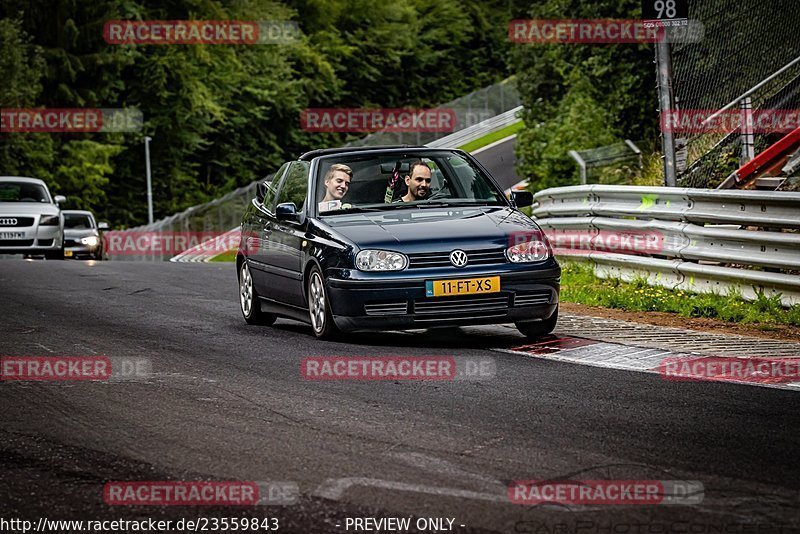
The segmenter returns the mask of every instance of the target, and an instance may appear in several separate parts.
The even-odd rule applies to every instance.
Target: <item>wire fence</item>
[[[674,44],[672,49],[673,89],[676,108],[680,110],[718,110],[731,103],[736,111],[745,102],[740,96],[757,87],[749,96],[752,109],[795,109],[800,107],[800,61],[770,80],[770,76],[800,57],[800,2],[781,0],[761,0],[757,2],[744,2],[740,0],[693,0],[689,5],[689,18],[702,22],[705,27],[705,38],[699,42]],[[685,187],[714,188],[739,167],[743,157],[743,139],[740,130],[727,133],[702,133],[686,135],[676,141],[676,145],[683,148],[684,167],[679,166],[678,184]],[[779,139],[782,134],[768,133],[754,133],[751,147],[756,154]]]
[[[639,146],[643,146],[643,142],[634,142],[630,140],[590,149],[570,151],[569,153],[579,166],[581,184],[613,184],[620,185],[633,183],[636,177],[641,176],[643,163],[642,154]]]

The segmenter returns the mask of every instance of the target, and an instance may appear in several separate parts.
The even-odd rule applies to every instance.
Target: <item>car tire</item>
[[[247,323],[253,325],[272,325],[277,319],[276,315],[268,313],[262,312],[260,299],[254,285],[251,272],[246,261],[242,261],[239,271],[238,279],[239,283],[240,307],[244,318]]]
[[[45,253],[45,259],[50,260],[65,260],[64,251],[63,245],[59,250],[54,251]]]
[[[339,334],[339,330],[334,323],[325,286],[324,279],[318,267],[314,266],[310,272],[307,287],[307,296],[310,322],[315,336],[320,339],[333,339]]]
[[[558,318],[558,310],[557,308],[551,317],[545,320],[532,322],[518,322],[514,324],[522,334],[530,339],[535,340],[543,337],[551,333],[555,329]]]

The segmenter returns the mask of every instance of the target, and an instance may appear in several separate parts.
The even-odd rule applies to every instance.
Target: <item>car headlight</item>
[[[60,217],[57,215],[41,215],[40,220],[40,226],[51,226],[53,225],[58,226],[60,223]]]
[[[356,256],[356,268],[363,271],[398,271],[404,269],[408,263],[407,257],[403,254],[395,252],[380,250],[362,250]]]
[[[98,238],[95,236],[87,236],[89,237],[84,237],[80,239],[80,243],[88,246],[92,247],[96,246],[99,242]]]
[[[513,263],[523,263],[544,261],[550,257],[550,251],[546,242],[536,239],[532,240],[526,241],[507,248],[506,253],[509,260]]]

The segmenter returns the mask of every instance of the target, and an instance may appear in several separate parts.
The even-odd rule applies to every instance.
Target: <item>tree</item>
[[[656,137],[658,120],[655,84],[654,49],[653,44],[565,44],[529,45],[518,45],[512,50],[510,61],[517,72],[517,83],[526,109],[524,115],[526,130],[520,134],[517,149],[521,176],[531,179],[532,189],[577,183],[578,170],[568,157],[567,150],[593,148],[625,139],[651,139]],[[634,0],[603,0],[587,3],[576,0],[549,0],[530,9],[528,16],[535,19],[640,19],[640,4]]]

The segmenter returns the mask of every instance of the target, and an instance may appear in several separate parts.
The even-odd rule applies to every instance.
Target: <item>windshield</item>
[[[40,184],[24,182],[0,182],[0,202],[40,202],[49,203],[50,199],[45,188]]]
[[[400,209],[409,207],[422,208],[430,206],[506,205],[503,195],[469,159],[455,152],[443,151],[434,153],[409,154],[367,155],[325,159],[320,166],[316,182],[317,205],[320,214],[333,215],[360,210],[381,210]]]
[[[90,229],[94,228],[91,217],[86,214],[70,214],[64,213],[64,227],[67,229]]]

